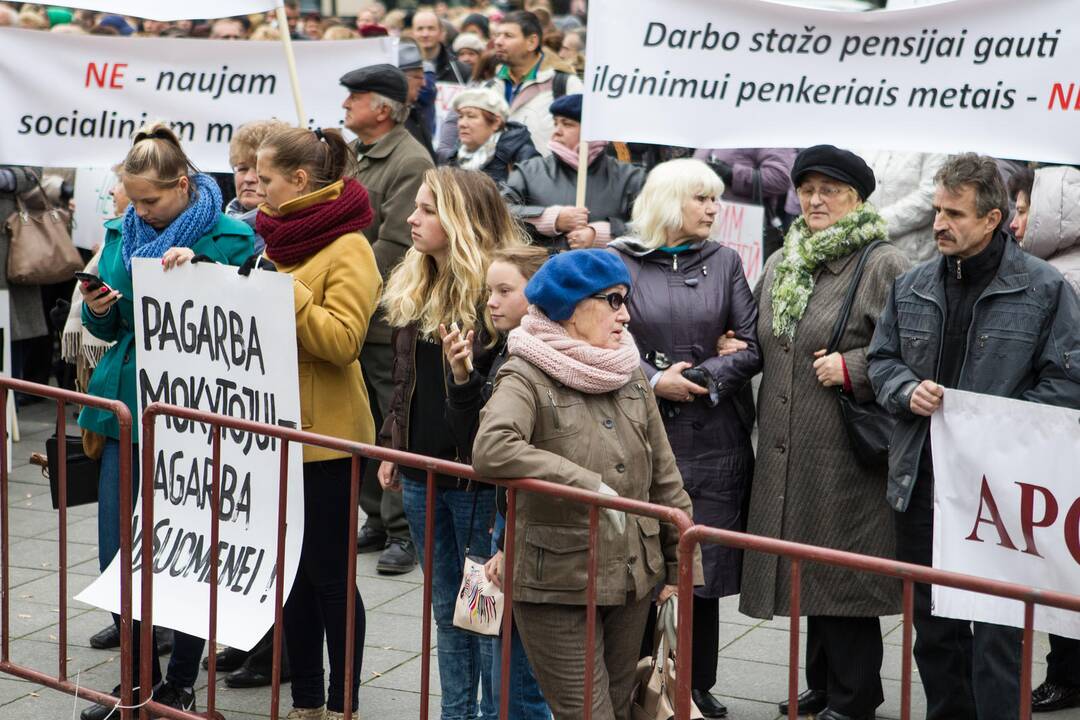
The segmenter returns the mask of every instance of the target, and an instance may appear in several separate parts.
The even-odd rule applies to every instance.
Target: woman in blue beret
[[[649,382],[641,371],[638,350],[626,327],[631,278],[621,259],[605,249],[574,250],[551,258],[525,286],[530,310],[506,341],[510,357],[497,376],[495,391],[482,411],[473,451],[473,465],[482,476],[511,479],[535,478],[592,491],[675,507],[689,514],[691,509]],[[524,492],[517,496],[513,563],[514,621],[555,720],[580,720],[588,701],[594,716],[628,720],[639,647],[654,589],[662,583],[661,602],[676,593],[678,530],[653,518],[606,510],[601,513],[596,585],[597,620],[593,696],[584,698],[587,564],[589,545],[589,507]],[[695,580],[700,584],[700,563],[695,562]]]
[[[873,173],[859,155],[826,144],[804,149],[797,157],[791,174],[803,212],[788,231],[782,249],[769,258],[754,293],[759,305],[757,331],[764,367],[758,398],[759,435],[748,517],[749,533],[863,554],[895,557],[891,510],[885,502],[886,468],[864,466],[849,444],[836,393],[845,392],[857,403],[875,402],[867,371],[866,351],[895,278],[909,267],[904,255],[888,242],[886,222],[866,199],[876,187]],[[806,677],[809,688],[798,697],[798,714],[816,714],[820,720],[873,717],[883,698],[880,674],[883,650],[879,616],[900,613],[900,586],[897,580],[811,563],[801,570],[801,612],[807,616]],[[747,552],[744,559],[740,611],[755,618],[790,614],[790,562],[775,555]],[[844,332],[834,344],[834,328],[864,252],[867,259]],[[789,703],[782,702],[779,711],[786,716]]]

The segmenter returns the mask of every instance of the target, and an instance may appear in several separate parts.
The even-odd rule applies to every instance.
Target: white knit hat
[[[509,107],[506,101],[498,91],[492,88],[482,87],[474,87],[463,90],[454,97],[452,104],[453,110],[458,111],[463,107],[472,107],[487,111],[502,118],[504,122],[508,119]]]
[[[478,53],[483,53],[487,48],[487,44],[481,37],[474,33],[470,32],[464,32],[457,35],[452,45],[452,49],[456,53],[464,49],[472,50]]]

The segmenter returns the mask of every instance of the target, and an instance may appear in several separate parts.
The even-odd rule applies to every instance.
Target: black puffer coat
[[[495,151],[492,158],[480,169],[497,183],[505,183],[513,169],[525,161],[540,156],[533,143],[528,128],[523,124],[511,121],[506,126],[496,144]],[[459,166],[459,154],[461,147],[459,142],[458,148],[453,157],[447,163],[452,166]]]

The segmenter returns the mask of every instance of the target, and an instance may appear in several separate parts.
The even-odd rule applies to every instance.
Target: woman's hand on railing
[[[381,486],[385,490],[396,492],[400,492],[401,486],[396,464],[388,461],[382,461],[376,474]]]

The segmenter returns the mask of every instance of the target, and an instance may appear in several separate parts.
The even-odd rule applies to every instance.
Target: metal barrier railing
[[[1021,720],[1030,720],[1031,686],[1034,605],[1038,604],[1080,612],[1080,597],[996,580],[971,576],[893,560],[696,525],[682,535],[679,545],[680,575],[680,594],[692,592],[692,581],[685,569],[698,543],[712,543],[786,557],[791,563],[788,717],[792,720],[797,716],[800,616],[800,573],[803,562],[813,562],[896,578],[903,581],[902,605],[903,611],[902,645],[901,718],[907,720],[911,717],[912,636],[914,583],[939,585],[1017,600],[1025,603],[1019,713]],[[684,665],[679,668],[677,719],[689,718],[691,660],[687,652]],[[690,647],[692,631],[692,603],[679,603],[678,647]]]
[[[152,462],[154,451],[154,425],[157,417],[167,415],[213,426],[213,507],[217,507],[219,479],[221,427],[276,438],[282,442],[279,484],[279,516],[283,516],[286,502],[288,442],[296,442],[352,454],[349,537],[344,540],[349,544],[347,582],[354,583],[359,483],[359,458],[391,462],[426,472],[427,496],[423,586],[423,596],[420,717],[427,719],[430,699],[430,670],[433,539],[434,535],[436,473],[507,488],[508,509],[504,547],[504,604],[500,717],[507,717],[509,698],[509,669],[513,594],[513,569],[516,493],[533,492],[590,505],[590,538],[588,558],[585,698],[592,695],[595,636],[597,554],[599,531],[599,510],[604,507],[656,518],[674,524],[682,534],[693,526],[689,517],[680,510],[625,498],[610,497],[554,483],[532,479],[498,480],[479,478],[471,467],[458,463],[373,446],[284,427],[249,421],[162,403],[153,403],[145,409],[142,422],[144,546],[149,547],[153,523]],[[271,703],[271,720],[278,720],[281,641],[282,585],[278,582],[275,603]],[[142,565],[142,661],[146,672],[152,647],[151,616],[152,570],[150,562]],[[355,649],[351,645],[355,627],[352,585],[347,588],[346,638],[347,636],[345,679],[351,678]],[[211,576],[208,642],[212,650],[216,639],[216,578]],[[216,668],[211,651],[208,671],[207,712],[214,712]],[[212,518],[211,567],[217,566],[217,528],[219,520],[215,513]],[[284,525],[279,523],[276,561],[281,568],[284,554]],[[345,685],[345,718],[351,718],[351,685]],[[591,720],[591,703],[585,703],[584,720]],[[189,717],[173,711],[165,716],[185,720]]]
[[[1025,604],[1023,639],[1020,718],[1030,720],[1031,669],[1034,607],[1036,603],[1080,612],[1080,597],[879,558],[695,525],[684,511],[533,479],[495,480],[480,477],[467,465],[162,403],[152,403],[142,417],[142,543],[152,548],[155,422],[158,416],[172,416],[213,426],[212,509],[220,506],[221,430],[229,429],[280,439],[281,444],[278,509],[282,518],[288,503],[287,491],[289,442],[336,450],[352,456],[350,479],[350,514],[348,542],[345,692],[345,718],[351,717],[355,616],[356,539],[361,458],[389,462],[426,472],[427,497],[423,589],[420,717],[427,718],[430,700],[431,605],[436,473],[507,488],[507,514],[504,541],[504,603],[500,718],[508,715],[516,502],[517,492],[537,493],[589,506],[589,547],[587,559],[587,624],[583,719],[591,720],[596,612],[596,588],[599,512],[603,507],[655,518],[672,524],[679,530],[679,593],[688,599],[693,593],[693,555],[698,543],[712,543],[783,556],[791,560],[791,608],[789,658],[789,718],[796,718],[799,668],[800,574],[803,562],[816,562],[897,578],[903,581],[903,643],[901,709],[903,720],[910,718],[911,699],[913,583],[942,585],[1019,600]],[[73,685],[67,678],[66,643],[66,505],[63,446],[60,442],[60,601],[59,664],[57,677],[12,663],[9,655],[8,554],[8,480],[5,443],[0,442],[0,526],[3,530],[0,569],[3,573],[1,671],[95,702],[116,703],[112,696]],[[118,415],[121,436],[120,473],[120,507],[131,507],[131,419],[124,404],[32,383],[0,378],[0,407],[4,407],[9,389],[51,398],[58,402],[57,427],[61,437],[65,428],[64,405],[69,402],[104,408]],[[219,513],[212,513],[209,593],[207,718],[216,715],[217,580]],[[132,715],[131,620],[131,573],[122,573],[121,719],[128,720]],[[154,648],[152,625],[152,563],[141,564],[141,677],[150,677]],[[270,716],[278,720],[282,640],[283,584],[276,583]],[[677,720],[689,720],[692,654],[685,651],[677,656]],[[154,715],[181,720],[203,717],[160,705],[148,697],[140,702],[140,718]],[[679,603],[678,646],[690,648],[693,629],[693,602]],[[121,523],[121,561],[131,568],[132,540],[131,523]],[[279,521],[276,560],[280,568],[284,559],[284,524]],[[6,430],[6,417],[0,417],[0,439]]]
[[[68,680],[67,633],[67,511],[66,434],[67,424],[66,409],[69,404],[94,407],[112,412],[117,418],[120,436],[119,473],[119,500],[121,509],[132,507],[131,464],[131,442],[132,420],[129,410],[121,401],[104,399],[72,391],[0,376],[0,529],[0,652],[0,673],[5,673],[97,703],[114,704],[118,700],[107,694],[76,685]],[[56,676],[13,662],[10,650],[10,568],[9,481],[7,449],[8,416],[2,409],[8,407],[8,393],[13,391],[54,400],[56,404],[56,415],[58,483],[58,546],[59,588],[58,666]],[[132,619],[130,574],[125,574],[121,582],[121,657],[130,657]],[[129,663],[121,662],[121,706],[132,706],[132,669]],[[130,567],[132,547],[131,523],[120,523],[120,555],[125,567]],[[130,710],[121,710],[124,720],[130,717]]]

